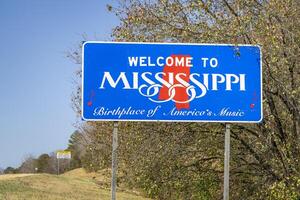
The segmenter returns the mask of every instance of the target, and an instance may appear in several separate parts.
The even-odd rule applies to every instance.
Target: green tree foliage
[[[276,182],[270,187],[269,188],[267,192],[268,196],[266,199],[269,200],[274,200],[272,199],[281,200],[288,200],[286,199],[295,200],[299,200],[300,183],[300,179],[294,178],[292,179],[294,180],[286,182],[286,180],[278,182]],[[287,180],[289,179],[288,177]]]
[[[81,133],[79,131],[75,131],[70,137],[69,141],[68,150],[72,151],[71,152],[72,157],[71,158],[70,165],[71,169],[73,169],[81,167],[81,155],[83,154],[84,146],[81,142],[83,137]]]
[[[86,168],[87,170],[91,171],[95,171],[109,167],[111,162],[111,141],[111,133],[112,127],[110,123],[104,122],[98,123],[94,122],[90,122],[86,124],[85,125],[83,129],[85,131],[83,132],[88,142],[85,147],[85,153],[82,159],[82,166]]]
[[[299,0],[288,0],[284,1],[272,0],[157,0],[150,1],[137,0],[123,0],[117,8],[108,7],[121,19],[120,25],[114,29],[113,36],[116,41],[147,42],[181,42],[204,43],[258,44],[262,46],[263,80],[264,87],[263,92],[264,121],[259,124],[232,124],[231,191],[231,199],[296,199],[300,197],[299,183],[300,173],[300,71],[299,67],[300,31],[300,5]],[[149,196],[159,199],[220,199],[222,195],[222,184],[224,128],[223,124],[191,123],[127,123],[120,123],[119,169],[122,175],[120,181],[124,180],[130,185],[143,188]],[[88,136],[90,152],[87,152],[86,166],[98,166],[105,167],[109,166],[112,124],[92,122],[79,125],[85,129],[82,133]],[[80,114],[80,84],[74,94],[73,100],[76,111]],[[76,62],[80,62],[78,50],[72,55]],[[82,77],[79,70],[78,77]]]
[[[12,167],[8,167],[2,172],[5,174],[13,174],[17,173],[17,169],[16,169]]]
[[[100,169],[106,168],[110,166],[111,150],[111,145],[108,141],[110,140],[111,134],[111,128],[109,123],[100,123],[91,122],[84,124],[81,124],[80,128],[72,134],[69,140],[68,150],[70,150],[72,154],[71,165],[71,169],[76,168],[82,166],[89,171],[96,171]]]
[[[47,154],[43,154],[39,156],[36,161],[37,172],[42,173],[50,173],[50,166],[49,168],[50,156]]]

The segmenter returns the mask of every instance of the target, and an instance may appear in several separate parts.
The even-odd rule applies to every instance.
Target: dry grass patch
[[[110,200],[110,190],[100,186],[97,182],[100,181],[107,182],[107,177],[103,175],[103,177],[98,174],[100,173],[87,173],[82,169],[76,169],[65,174],[57,176],[57,175],[42,174],[34,175],[25,175],[19,174],[15,176],[10,176],[10,178],[0,178],[0,199],[7,200],[41,200],[39,199],[48,200],[92,200],[97,199],[106,200]],[[126,192],[118,192],[117,194],[118,200],[147,200],[147,199],[137,195]]]

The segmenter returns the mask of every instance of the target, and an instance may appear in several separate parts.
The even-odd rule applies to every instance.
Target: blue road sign
[[[259,46],[247,45],[204,44],[152,43],[95,42],[94,42],[84,42],[82,54],[83,58],[82,103],[82,116],[84,120],[143,121],[187,121],[224,122],[238,122],[257,123],[262,120],[262,83],[261,52]]]

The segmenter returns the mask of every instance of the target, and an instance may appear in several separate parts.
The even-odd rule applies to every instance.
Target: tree
[[[50,160],[50,156],[47,154],[41,154],[36,161],[37,171],[37,172],[42,173],[51,173],[51,172],[49,164]]]
[[[36,171],[37,165],[37,161],[32,155],[28,155],[24,160],[20,167],[19,167],[18,171],[21,173],[35,173]]]
[[[109,167],[110,167],[111,163],[111,141],[111,132],[112,126],[108,124],[110,123],[105,122],[97,123],[93,122],[89,122],[81,127],[82,134],[85,139],[85,144],[84,153],[82,157],[82,166],[88,170],[91,171],[95,171]]]
[[[48,163],[49,169],[49,173],[53,174],[57,174],[58,169],[58,165],[57,161],[56,154],[55,152],[51,152],[49,155],[50,157]]]
[[[80,167],[81,167],[81,160],[84,155],[86,146],[86,141],[84,135],[77,130],[70,136],[68,148],[69,151],[70,149],[72,157],[70,163],[71,161],[71,168],[74,169]]]
[[[17,171],[15,168],[11,167],[8,167],[4,170],[4,174],[13,174],[17,173]]]
[[[265,198],[262,194],[272,183],[283,181],[287,186],[293,184],[291,177],[299,177],[300,170],[299,165],[300,114],[299,101],[300,90],[299,81],[299,46],[300,42],[299,17],[299,4],[297,0],[290,0],[282,2],[274,0],[269,1],[259,0],[250,1],[242,0],[192,0],[188,1],[174,0],[148,1],[130,0],[123,3],[114,10],[121,20],[121,24],[115,29],[113,34],[117,41],[127,41],[162,42],[168,41],[177,42],[209,43],[258,44],[262,46],[263,55],[264,99],[264,119],[262,123],[255,125],[234,124],[232,132],[233,146],[233,160],[231,170],[232,178],[231,187],[235,192],[230,195],[234,199]],[[209,129],[214,129],[212,124]],[[204,144],[208,139],[203,139]]]

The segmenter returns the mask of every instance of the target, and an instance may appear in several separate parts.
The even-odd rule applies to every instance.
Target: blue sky
[[[82,39],[83,34],[87,35],[89,39],[110,40],[111,29],[120,23],[113,13],[107,12],[106,5],[112,1],[102,0],[0,0],[0,38],[1,42],[0,55],[0,91],[1,95],[0,102],[0,167],[5,168],[9,166],[17,167],[28,154],[36,156],[42,153],[47,153],[67,147],[69,137],[75,129],[73,125],[76,121],[76,117],[71,105],[71,96],[74,86],[73,81],[75,77],[74,72],[79,67],[66,57],[66,52],[75,48]]]

